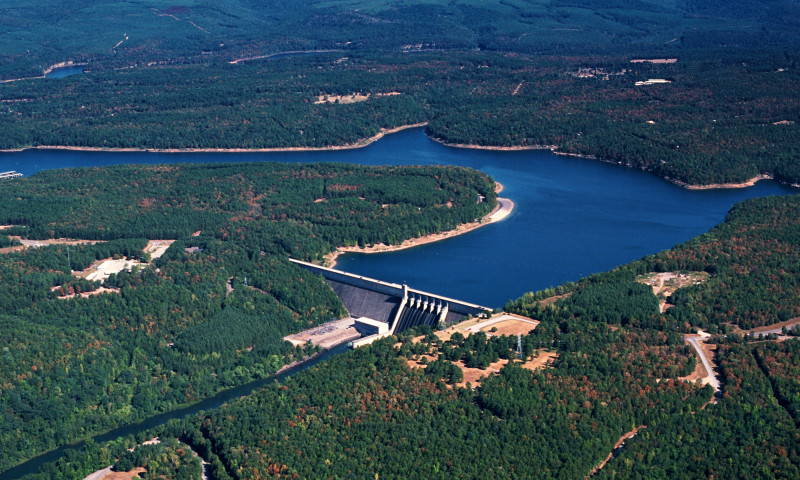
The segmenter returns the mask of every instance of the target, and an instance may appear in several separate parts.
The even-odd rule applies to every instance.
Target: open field
[[[101,261],[93,267],[93,271],[85,276],[86,280],[103,282],[112,274],[117,274],[124,270],[130,271],[134,268],[140,266],[146,265],[135,260],[121,259],[109,259]]]
[[[459,387],[466,387],[467,383],[474,387],[481,385],[481,379],[490,375],[499,373],[502,368],[510,362],[506,359],[501,359],[492,363],[485,369],[467,367],[462,360],[452,362],[463,372],[463,380],[455,384]],[[523,363],[517,360],[514,361],[524,368],[533,371],[546,367],[548,363],[557,357],[557,353],[541,350],[536,352],[534,356],[529,358]],[[429,355],[420,355],[417,360],[409,359],[406,362],[410,368],[426,368],[426,364],[421,363],[424,357],[428,363],[437,359],[439,356]]]
[[[326,103],[335,104],[346,104],[366,101],[370,98],[370,94],[364,95],[359,93],[355,93],[350,95],[319,95],[317,99],[314,103],[317,104],[322,104]]]
[[[526,335],[531,331],[535,329],[539,322],[518,315],[502,313],[493,317],[486,321],[466,329],[466,332],[483,331],[490,335]]]
[[[88,297],[105,293],[119,293],[119,289],[114,289],[103,287],[98,288],[98,289],[86,292],[82,292],[79,294],[69,294],[56,297],[61,300],[65,300],[77,297],[88,298]],[[53,287],[53,289],[57,289],[60,287]]]
[[[358,93],[354,93],[350,95],[319,95],[314,103],[317,104],[323,104],[327,103],[332,104],[348,104],[366,101],[372,97],[371,93],[364,94]],[[376,98],[391,96],[401,95],[401,92],[389,92],[387,93],[379,93],[375,94]]]
[[[455,384],[460,387],[465,387],[468,383],[472,386],[477,386],[481,384],[481,378],[486,377],[486,376],[499,373],[500,369],[510,362],[505,359],[501,359],[496,362],[490,364],[486,369],[472,368],[466,367],[463,361],[452,362],[459,367],[464,376],[462,381]]]
[[[128,472],[115,472],[111,471],[111,466],[97,471],[84,478],[84,480],[131,480],[135,478],[141,478],[139,474],[145,473],[146,469],[142,467],[138,467]]]
[[[533,371],[546,367],[551,361],[558,357],[557,352],[544,350],[537,350],[534,357],[532,357],[525,362],[521,366],[526,369]]]
[[[497,335],[526,335],[535,328],[539,322],[515,314],[499,313],[488,319],[479,318],[467,320],[451,326],[444,330],[434,332],[441,341],[447,341],[454,333],[458,332],[465,336],[478,332],[485,332],[488,336]],[[463,380],[455,385],[463,387],[470,383],[473,387],[479,385],[481,378],[491,374],[497,374],[510,360],[501,359],[492,363],[485,369],[467,367],[462,360],[452,362],[463,372]],[[544,367],[557,356],[557,353],[548,351],[542,349],[535,352],[523,362],[514,359],[521,367],[533,371]],[[437,359],[439,355],[420,355],[417,360],[408,359],[407,363],[410,368],[427,368],[422,362],[423,357],[429,362]],[[423,337],[419,336],[411,340],[416,343],[421,341]],[[496,331],[490,331],[495,327]],[[402,345],[397,343],[396,347]]]

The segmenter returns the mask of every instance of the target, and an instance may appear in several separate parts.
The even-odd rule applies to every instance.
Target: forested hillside
[[[358,56],[330,53],[312,57],[288,58],[240,65],[171,67],[97,73],[56,81],[37,80],[0,85],[0,95],[5,101],[0,117],[5,123],[0,138],[2,148],[48,145],[118,148],[274,148],[350,146],[387,128],[428,121],[427,134],[446,143],[508,147],[551,146],[561,152],[588,155],[652,171],[658,175],[689,184],[743,182],[764,172],[789,183],[800,182],[797,138],[800,133],[800,83],[794,54],[759,55],[727,54],[714,59],[708,54],[687,55],[670,64],[631,63],[632,56],[570,59],[477,53],[450,54],[446,60],[431,52],[399,57]],[[350,96],[357,91],[364,101],[319,101],[336,96]],[[636,85],[651,78],[669,79],[670,84]]]
[[[103,241],[84,245],[54,245],[22,250],[14,246],[0,255],[0,442],[3,446],[0,471],[45,450],[205,398],[224,388],[271,375],[283,365],[314,352],[284,343],[282,336],[342,316],[346,311],[330,288],[318,277],[288,262],[288,256],[317,259],[336,246],[400,241],[427,233],[449,229],[485,215],[495,203],[494,184],[485,174],[456,167],[365,167],[338,165],[214,164],[208,165],[128,166],[51,171],[20,179],[0,192],[1,225],[17,225],[4,233],[42,239],[65,237]],[[146,263],[110,276],[103,285],[86,277],[101,260],[124,257]],[[175,240],[161,257],[150,260],[145,238]]]
[[[394,128],[422,124],[433,140],[460,147],[545,148],[641,169],[683,185],[738,183],[765,177],[800,185],[800,6],[796,0],[462,0],[229,0],[141,0],[137,2],[21,0],[0,5],[0,151],[55,146],[83,149],[308,149],[358,147]],[[504,310],[536,320],[537,328],[520,337],[484,332],[445,336],[422,327],[345,354],[223,406],[106,443],[75,446],[27,480],[83,479],[94,470],[144,468],[148,478],[201,478],[195,451],[208,462],[211,480],[266,478],[800,478],[800,196],[748,200],[732,208],[725,222],[693,240],[604,273],[511,300]],[[44,171],[0,186],[0,474],[43,452],[209,398],[219,391],[266,377],[317,352],[313,345],[293,346],[281,338],[346,314],[343,305],[322,279],[288,261],[289,256],[315,262],[337,247],[399,242],[478,220],[496,206],[495,184],[486,174],[458,167],[377,167],[256,163],[152,166],[136,165]],[[486,372],[480,382],[464,384],[462,366]],[[128,263],[100,282],[105,261]],[[47,75],[64,65],[82,72],[62,79]],[[141,445],[158,435],[159,445]]]
[[[550,364],[532,371],[516,358],[516,337],[454,334],[445,340],[428,331],[408,332],[334,358],[299,375],[216,410],[142,434],[141,439],[157,433],[182,438],[210,460],[213,479],[376,476],[383,478],[583,478],[594,470],[597,478],[796,478],[800,473],[797,364],[799,340],[757,341],[737,335],[717,336],[711,354],[723,383],[721,393],[687,379],[700,363],[682,335],[700,323],[721,330],[750,322],[751,316],[727,316],[731,325],[722,324],[709,313],[724,315],[749,304],[751,313],[760,312],[766,324],[779,320],[772,313],[797,300],[758,293],[759,276],[747,290],[734,282],[744,268],[770,275],[774,286],[796,294],[800,249],[794,209],[800,208],[800,196],[752,200],[736,206],[726,222],[709,233],[676,248],[541,294],[530,294],[506,305],[509,311],[529,315],[542,323],[522,340],[523,356],[551,356]],[[710,273],[710,279],[672,294],[687,300],[661,314],[652,288],[637,281],[638,275],[655,270],[700,268]],[[511,360],[495,374],[489,370],[479,386],[458,387],[457,360],[480,368],[499,359]],[[46,466],[51,479],[82,464],[87,472],[99,464],[89,461],[103,449],[121,448],[122,439],[107,447],[91,446],[72,460]],[[780,267],[762,258],[765,248],[754,239],[795,247],[783,251]],[[423,368],[409,368],[409,361],[435,355],[440,357]],[[720,299],[706,310],[700,308],[711,292]],[[738,245],[734,262],[723,245]],[[683,312],[689,307],[698,313],[689,320]],[[609,455],[622,438],[625,446]],[[754,241],[741,242],[744,233]]]
[[[0,37],[5,48],[0,53],[0,74],[4,79],[40,75],[48,66],[69,60],[90,63],[93,70],[148,65],[220,63],[286,51],[332,49],[354,52],[372,51],[409,52],[424,50],[487,50],[564,55],[630,52],[658,53],[681,48],[776,46],[797,46],[799,9],[795,1],[787,0],[721,2],[633,0],[600,0],[587,3],[561,0],[443,2],[438,0],[369,1],[333,0],[260,1],[234,0],[218,3],[195,0],[148,0],[140,2],[111,2],[104,0],[73,2],[21,0],[0,8]]]
[[[94,0],[67,5],[62,2],[24,2],[0,9],[1,76],[12,81],[0,84],[0,150],[62,145],[71,147],[184,149],[199,148],[247,149],[355,145],[387,128],[426,122],[429,135],[446,143],[500,147],[551,146],[564,153],[584,155],[644,169],[684,184],[741,183],[763,174],[790,183],[800,183],[797,141],[800,125],[798,49],[800,6],[788,0],[722,2],[602,0],[587,5],[566,1],[443,2],[410,0],[401,2],[252,2],[240,0],[214,5],[192,0],[110,3]],[[50,65],[71,61],[80,64],[88,73],[63,79],[39,78]]]

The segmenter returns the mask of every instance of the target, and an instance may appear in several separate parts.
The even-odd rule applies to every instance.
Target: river
[[[226,402],[250,394],[256,390],[276,381],[280,382],[333,356],[345,352],[350,348],[345,345],[341,345],[316,356],[306,362],[285,370],[280,373],[264,379],[254,381],[244,385],[223,391],[214,396],[192,405],[168,412],[156,415],[138,423],[118,428],[91,438],[98,443],[108,441],[147,430],[166,423],[172,419],[180,418],[217,408]],[[79,442],[75,444],[63,446],[34,458],[0,474],[0,480],[14,480],[26,475],[37,472],[42,464],[58,460],[66,450],[80,447],[85,442]]]
[[[427,138],[421,128],[392,134],[362,149],[307,152],[230,153],[89,152],[61,150],[34,150],[0,153],[0,171],[15,170],[28,176],[44,169],[138,163],[143,164],[266,161],[293,162],[346,162],[367,165],[429,165],[440,164],[468,166],[485,172],[504,185],[503,195],[515,201],[515,210],[505,220],[444,241],[397,252],[377,254],[348,254],[338,257],[337,269],[396,283],[407,283],[415,288],[488,306],[499,306],[525,292],[543,289],[611,268],[670,247],[702,233],[722,221],[731,205],[739,201],[760,196],[795,194],[800,190],[765,180],[750,188],[723,190],[687,190],[645,172],[581,158],[557,156],[548,151],[495,151],[448,148]],[[139,424],[123,427],[93,438],[100,442],[151,428],[167,421],[213,408],[275,380],[280,380],[344,350],[341,346],[304,365],[280,375],[232,389],[190,407],[155,416]],[[36,471],[42,463],[59,458],[67,447],[62,447],[0,474],[0,480],[11,480]],[[13,188],[13,179],[0,184],[4,188]]]

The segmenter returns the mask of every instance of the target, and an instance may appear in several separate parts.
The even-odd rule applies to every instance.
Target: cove
[[[395,252],[376,254],[346,254],[339,257],[336,269],[400,284],[495,308],[529,291],[536,291],[603,271],[673,246],[705,232],[722,221],[732,204],[749,198],[798,193],[798,189],[767,180],[745,189],[687,190],[648,173],[598,161],[555,155],[548,151],[497,151],[450,148],[428,139],[421,128],[397,132],[361,149],[303,152],[247,153],[210,153],[94,152],[59,150],[30,150],[0,154],[0,171],[14,170],[29,175],[44,169],[136,163],[145,164],[266,161],[303,163],[314,162],[345,162],[366,165],[460,165],[482,170],[506,187],[502,194],[515,202],[515,211],[505,220],[444,241]],[[14,188],[11,180],[0,188]]]
[[[75,75],[79,75],[84,73],[85,65],[76,65],[74,66],[69,66],[61,67],[54,69],[50,72],[45,75],[45,78],[52,79],[60,79]]]

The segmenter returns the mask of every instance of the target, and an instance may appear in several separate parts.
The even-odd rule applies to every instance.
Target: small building
[[[643,86],[650,85],[663,84],[667,84],[672,83],[672,81],[667,79],[649,79],[645,81],[639,81],[635,82],[635,86]]]
[[[387,323],[365,317],[362,317],[355,319],[355,329],[363,336],[379,335],[387,333],[389,330],[389,326]]]

